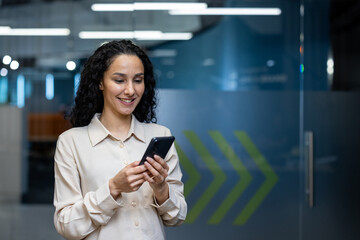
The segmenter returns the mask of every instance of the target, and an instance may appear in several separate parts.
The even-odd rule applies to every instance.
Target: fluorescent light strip
[[[207,8],[205,9],[190,9],[170,10],[169,13],[171,15],[265,15],[281,15],[281,9],[279,8]]]
[[[92,4],[91,8],[93,12],[94,11],[134,11],[134,4]]]
[[[206,3],[186,2],[182,3],[180,2],[176,3],[158,2],[135,2],[134,5],[134,9],[137,10],[166,10],[185,9],[189,9],[187,8],[196,9],[204,9],[208,8]]]
[[[79,33],[79,37],[82,39],[126,39],[149,40],[188,40],[192,38],[192,33],[164,33],[160,31],[135,31],[131,32],[127,31],[83,31]]]
[[[190,40],[192,38],[193,34],[191,33],[164,33],[163,32],[161,40],[162,39],[163,40]]]
[[[94,11],[125,11],[146,10],[166,10],[187,9],[204,9],[208,8],[206,3],[186,2],[182,3],[180,2],[176,3],[160,2],[136,2],[132,4],[93,4],[90,8]]]
[[[137,39],[146,40],[161,39],[163,33],[160,31],[134,31],[134,38]]]
[[[3,36],[66,36],[70,35],[70,30],[67,28],[11,28],[1,27],[0,30],[0,35]]]
[[[79,37],[82,39],[125,39],[133,39],[134,37],[134,32],[130,32],[122,31],[124,32],[118,31],[83,31],[79,32]]]
[[[0,32],[3,31],[9,31],[11,28],[8,26],[0,26]]]

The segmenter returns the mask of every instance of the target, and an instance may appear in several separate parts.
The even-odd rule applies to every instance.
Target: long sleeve
[[[165,160],[167,161],[169,168],[168,176],[166,180],[169,185],[169,199],[167,200],[161,205],[156,204],[156,199],[154,199],[156,208],[158,212],[162,219],[165,226],[176,226],[181,224],[185,220],[187,212],[187,205],[183,194],[184,186],[181,180],[182,174],[179,164],[179,160],[178,155],[175,148],[173,144]],[[167,136],[171,135],[170,131],[168,130]]]
[[[116,199],[120,202],[115,201],[111,196],[109,191],[108,182],[106,182],[95,191],[89,192],[83,196],[81,188],[81,182],[74,155],[74,153],[66,140],[60,136],[57,145],[55,156],[55,182],[54,205],[56,208],[54,216],[55,229],[63,236],[68,239],[82,239],[84,238],[98,228],[98,227],[107,223],[115,213],[117,209],[121,207],[121,199]]]

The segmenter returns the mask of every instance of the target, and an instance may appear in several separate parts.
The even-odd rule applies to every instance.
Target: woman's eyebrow
[[[126,76],[127,76],[127,74],[116,72],[111,75]],[[136,74],[134,75],[136,76],[144,76],[144,73],[138,73]]]
[[[111,75],[113,75],[126,76],[126,74],[117,72],[116,72]]]

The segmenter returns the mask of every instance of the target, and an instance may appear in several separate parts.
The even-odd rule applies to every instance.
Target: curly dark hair
[[[101,113],[104,106],[103,94],[99,87],[99,85],[103,78],[105,72],[111,64],[116,56],[124,54],[137,56],[141,60],[144,67],[144,74],[145,90],[139,103],[133,113],[139,122],[157,122],[155,110],[157,104],[156,103],[156,92],[155,88],[156,84],[153,71],[153,65],[144,51],[129,40],[121,40],[119,41],[112,41],[102,45],[88,58],[81,73],[81,77],[75,100],[75,104],[67,117],[75,128],[76,127],[85,126],[89,124],[95,113]]]

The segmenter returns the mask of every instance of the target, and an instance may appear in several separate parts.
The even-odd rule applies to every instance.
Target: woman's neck
[[[110,114],[106,111],[104,109],[100,117],[100,121],[106,128],[108,130],[116,137],[122,140],[125,140],[129,131],[131,123],[132,115],[125,116],[121,116],[113,114]]]

